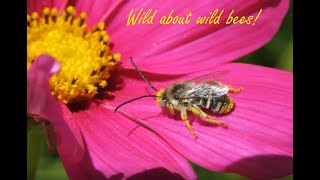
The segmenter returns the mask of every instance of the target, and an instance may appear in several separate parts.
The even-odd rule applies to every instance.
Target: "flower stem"
[[[41,126],[34,126],[29,132],[28,130],[28,135],[27,154],[27,179],[29,180],[33,180],[35,177],[38,163],[39,159],[39,156],[41,152],[42,144],[44,140],[43,131]]]

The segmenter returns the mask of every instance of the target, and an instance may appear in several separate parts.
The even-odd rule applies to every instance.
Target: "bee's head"
[[[160,89],[162,90],[157,91],[156,96],[156,103],[161,106],[164,107],[166,107],[167,101],[167,96],[164,89]]]

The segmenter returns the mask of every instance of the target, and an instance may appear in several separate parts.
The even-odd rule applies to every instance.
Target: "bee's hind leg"
[[[187,109],[192,112],[195,115],[199,117],[204,118],[209,122],[215,124],[225,127],[227,127],[227,123],[226,122],[222,122],[218,120],[215,119],[204,112],[197,106],[195,105],[196,106],[192,106]]]
[[[243,91],[243,89],[241,88],[233,88],[232,86],[228,86],[229,88],[229,92],[235,93]]]
[[[198,138],[194,131],[193,130],[191,125],[187,117],[187,110],[186,108],[182,108],[181,111],[180,116],[181,114],[181,118],[185,123],[188,129],[191,133],[196,140]]]

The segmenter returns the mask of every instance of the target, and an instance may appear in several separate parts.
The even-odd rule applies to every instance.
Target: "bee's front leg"
[[[169,112],[173,115],[177,114],[176,113],[175,109],[172,104],[169,104],[168,106]]]
[[[191,125],[188,119],[187,115],[187,111],[186,107],[182,107],[184,108],[181,108],[181,114],[180,112],[181,118],[185,123],[187,127],[195,139],[196,139],[198,138],[194,131],[193,130]]]
[[[188,109],[187,110],[192,112],[195,115],[199,117],[204,118],[209,122],[215,124],[220,125],[224,127],[227,127],[227,123],[226,122],[222,122],[218,120],[217,120],[212,117],[208,115],[199,108],[198,106],[194,105],[195,106],[188,107]]]

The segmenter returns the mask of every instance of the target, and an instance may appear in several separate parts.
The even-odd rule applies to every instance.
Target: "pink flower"
[[[80,80],[66,74],[72,83],[59,88],[53,85],[60,82],[48,78],[64,71],[64,62],[60,63],[59,55],[68,56],[68,52],[61,50],[58,55],[51,54],[68,41],[69,36],[65,35],[59,42],[59,47],[49,43],[49,49],[39,50],[48,44],[35,45],[33,37],[28,37],[28,57],[30,61],[27,77],[28,81],[27,88],[28,115],[33,117],[40,122],[46,121],[51,123],[55,130],[57,147],[61,159],[70,179],[143,178],[175,178],[194,179],[198,178],[186,159],[212,171],[225,172],[232,172],[255,179],[269,179],[292,174],[292,74],[275,69],[239,63],[228,63],[259,48],[272,38],[277,31],[288,8],[289,1],[206,1],[201,3],[193,1],[185,1],[180,5],[167,1],[144,1],[140,4],[136,1],[87,1],[83,0],[73,1],[58,0],[54,1],[28,1],[28,13],[36,11],[40,14],[45,7],[56,7],[59,14],[68,5],[74,5],[77,13],[86,12],[87,28],[94,27],[98,22],[103,21],[110,36],[101,35],[102,38],[111,38],[111,50],[121,54],[121,65],[108,64],[105,79],[86,80],[101,83],[107,80],[108,85],[93,97],[89,93],[97,91],[91,86],[86,86],[86,94],[80,98],[91,99],[84,105],[78,102],[70,104],[74,99],[64,94],[58,94],[73,85],[82,86]],[[155,104],[155,99],[145,98],[122,107],[114,114],[115,107],[127,100],[153,92],[130,65],[129,56],[134,56],[134,61],[156,88],[164,88],[175,82],[191,79],[203,74],[225,70],[229,72],[220,78],[223,83],[244,89],[243,92],[231,94],[237,106],[231,114],[217,117],[222,121],[228,122],[228,129],[204,124],[199,119],[191,125],[199,138],[195,141],[182,120],[174,118]],[[160,17],[169,13],[173,8],[177,14],[192,12],[195,16],[205,15],[217,8],[230,12],[232,8],[240,15],[255,15],[262,7],[263,11],[255,25],[197,25],[192,23],[187,25],[144,25],[126,26],[125,23],[131,8],[141,9],[141,7],[157,9]],[[89,66],[93,61],[88,64],[84,63],[69,67],[70,72],[77,72],[84,64]],[[103,48],[105,54],[116,62],[118,56]],[[69,53],[80,60],[86,57],[76,54],[76,50]],[[81,44],[74,43],[75,46],[65,48],[81,48]],[[72,23],[80,24],[84,16]],[[110,77],[106,76],[115,68],[115,72]],[[91,77],[100,72],[94,70]],[[83,49],[79,53],[85,52],[91,49]],[[34,32],[43,30],[35,28]],[[189,115],[190,120],[195,117]],[[75,13],[70,9],[70,14]]]

